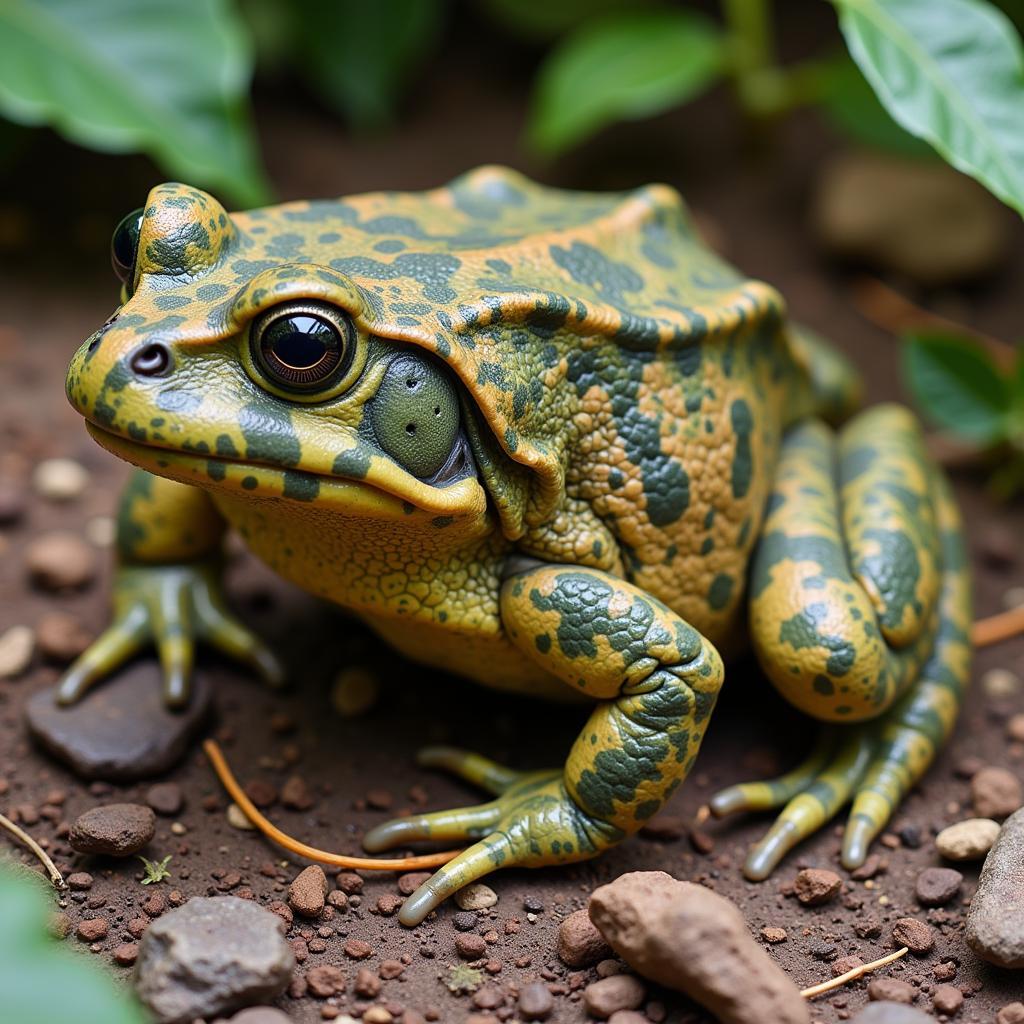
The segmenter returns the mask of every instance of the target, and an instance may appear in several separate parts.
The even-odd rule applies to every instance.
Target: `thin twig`
[[[1024,604],[1004,612],[1000,613],[975,621],[972,627],[971,634],[972,643],[976,647],[985,647],[1021,635],[1024,631]]]
[[[1003,340],[922,308],[878,279],[870,276],[864,276],[855,283],[853,291],[853,304],[864,317],[877,326],[891,333],[900,334],[906,331],[928,329],[973,337],[986,347],[994,359],[1002,368],[1007,369],[1013,364],[1016,351],[1014,346]]]
[[[50,857],[35,840],[17,825],[4,815],[0,814],[0,825],[26,845],[45,867],[52,883],[59,891],[66,888],[65,880]]]
[[[801,995],[806,999],[812,999],[819,995],[844,985],[864,975],[889,964],[902,957],[910,951],[907,947],[903,947],[897,951],[882,958],[869,963],[860,965],[837,977],[810,987],[801,991]]]
[[[206,740],[203,744],[203,749],[220,781],[234,801],[252,824],[268,838],[290,851],[308,859],[331,865],[352,869],[390,871],[405,871],[437,867],[455,858],[462,850],[452,850],[426,855],[397,858],[364,858],[341,855],[311,847],[289,836],[276,827],[257,810],[236,780],[217,744],[212,740]]]

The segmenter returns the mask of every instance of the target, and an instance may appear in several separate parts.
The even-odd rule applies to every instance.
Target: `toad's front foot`
[[[478,755],[441,746],[422,750],[418,761],[425,766],[445,768],[496,795],[496,799],[480,805],[395,819],[368,832],[364,839],[365,850],[376,853],[419,840],[458,841],[477,840],[457,857],[440,869],[407,899],[398,916],[403,925],[415,926],[451,894],[499,867],[536,867],[589,859],[624,837],[617,828],[587,815],[568,795],[561,770],[516,773]]]
[[[110,627],[79,657],[62,678],[58,690],[59,703],[70,704],[152,641],[156,646],[163,670],[165,702],[171,707],[182,707],[188,700],[196,640],[204,640],[226,654],[255,668],[270,685],[281,685],[284,671],[272,652],[226,609],[219,583],[219,565],[212,559],[181,564],[121,566],[114,581],[114,619]]]

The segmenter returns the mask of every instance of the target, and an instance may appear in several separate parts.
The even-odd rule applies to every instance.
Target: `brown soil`
[[[854,311],[850,279],[823,262],[805,222],[816,169],[837,143],[812,117],[798,117],[783,127],[773,153],[746,152],[725,95],[717,94],[681,114],[617,130],[552,171],[523,165],[515,143],[523,115],[522,82],[514,58],[487,52],[488,63],[469,58],[429,76],[400,135],[356,144],[323,114],[275,94],[260,102],[260,123],[271,173],[283,198],[432,185],[480,162],[510,162],[553,182],[580,187],[617,187],[659,178],[678,185],[733,262],[780,287],[798,318],[835,340],[868,373],[872,400],[901,397],[894,342]],[[293,690],[279,697],[211,655],[201,661],[218,694],[220,739],[239,776],[280,785],[296,771],[313,787],[317,803],[308,813],[273,807],[268,813],[283,829],[323,848],[356,854],[365,828],[424,799],[429,810],[475,801],[466,786],[416,768],[411,755],[420,744],[442,741],[479,749],[519,767],[556,765],[574,734],[580,714],[494,694],[398,659],[355,622],[283,584],[244,554],[231,565],[229,590],[241,615],[271,640],[292,668]],[[869,883],[847,880],[843,900],[811,910],[782,894],[799,866],[835,867],[839,840],[828,828],[790,857],[771,881],[754,886],[739,875],[744,849],[765,829],[768,818],[709,824],[714,850],[701,855],[687,842],[635,838],[592,863],[564,869],[501,872],[488,880],[501,898],[476,929],[498,936],[488,947],[506,1003],[497,1016],[509,1019],[517,987],[539,978],[554,984],[556,1021],[585,1020],[578,991],[597,975],[565,969],[554,954],[558,923],[597,885],[631,869],[661,869],[711,886],[736,901],[756,934],[765,926],[785,928],[789,938],[769,951],[801,987],[830,977],[829,957],[877,958],[889,950],[892,922],[907,915],[932,922],[939,936],[933,953],[891,966],[885,974],[920,984],[919,1006],[930,1009],[935,967],[951,960],[957,967],[954,983],[971,993],[957,1020],[991,1023],[997,1008],[1021,996],[1021,977],[982,965],[962,942],[963,913],[978,873],[969,867],[961,900],[945,910],[924,911],[913,900],[914,879],[921,869],[939,863],[930,837],[969,811],[968,783],[953,770],[967,756],[1022,772],[1021,751],[1004,739],[1006,716],[1024,709],[1024,696],[996,702],[975,685],[951,745],[902,807],[884,844],[875,844],[889,868]],[[54,527],[82,531],[90,517],[111,514],[126,468],[93,446],[62,396],[63,366],[76,345],[103,319],[116,299],[113,280],[105,271],[108,230],[156,178],[144,161],[116,162],[46,140],[7,173],[0,224],[5,265],[0,285],[0,477],[22,483],[39,457],[68,454],[89,467],[93,481],[82,499],[61,507],[31,496],[22,522],[0,532],[0,630],[66,609],[97,632],[106,621],[109,571],[81,594],[54,597],[28,588],[22,560],[26,541]],[[153,891],[188,896],[249,888],[260,902],[280,901],[300,866],[257,836],[227,825],[224,797],[198,749],[170,776],[187,794],[181,814],[159,819],[152,853],[173,856],[169,883],[143,889],[139,862],[90,861],[69,853],[63,824],[99,801],[143,801],[147,786],[85,785],[30,746],[20,712],[30,693],[53,682],[59,670],[38,663],[27,676],[0,688],[0,805],[46,812],[29,830],[46,841],[61,866],[94,874],[92,890],[70,896],[66,910],[73,924],[104,915],[111,929],[92,949],[108,964]],[[378,1002],[460,1022],[475,1011],[469,997],[451,995],[444,984],[456,956],[451,905],[413,932],[375,910],[379,896],[397,892],[395,875],[368,876],[360,906],[289,931],[314,946],[297,974],[319,964],[343,964],[350,982],[338,1005],[352,1013],[356,965],[341,952],[347,939],[364,939],[373,949],[366,967],[390,958],[409,960],[401,979],[385,981]],[[752,664],[735,664],[696,770],[666,812],[687,819],[722,785],[786,767],[810,741],[814,726],[785,708]],[[938,308],[996,336],[1017,336],[1024,230],[1016,223],[1013,259],[998,278],[974,290],[927,297]],[[341,667],[366,665],[384,684],[378,707],[358,721],[341,720],[329,706],[329,685]],[[1021,530],[1021,510],[994,506],[976,478],[955,480],[976,551],[994,527]],[[978,613],[1000,611],[1003,592],[1021,580],[1020,568],[998,572],[975,558]],[[864,980],[814,1003],[817,1021],[847,1020],[867,999]],[[1024,670],[1024,642],[1019,640],[979,653],[974,678],[995,665]],[[321,1020],[326,1003],[308,996],[279,1003],[296,1022]],[[675,1022],[706,1020],[681,998],[651,989]],[[390,812],[367,808],[367,791],[384,789],[394,798]],[[854,927],[868,917],[878,918],[881,936],[860,939]],[[924,841],[912,849],[896,837],[907,826],[918,826]],[[60,166],[61,188],[39,176],[39,166]],[[295,723],[289,733],[272,730],[275,714]],[[526,898],[539,901],[544,910],[528,918]],[[54,789],[66,797],[58,812],[51,803]]]

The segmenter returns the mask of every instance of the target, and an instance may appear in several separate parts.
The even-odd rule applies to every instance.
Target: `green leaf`
[[[297,44],[295,68],[307,76],[325,101],[342,114],[356,130],[376,130],[391,124],[400,94],[421,61],[431,53],[440,36],[444,12],[443,0],[390,0],[381,3],[370,0],[290,0]]]
[[[1004,202],[1024,214],[1024,58],[1019,37],[1007,18],[988,3],[972,0],[833,0],[840,13],[840,22],[849,50],[889,113],[909,132],[926,140],[953,166],[977,179]]]
[[[0,1020],[28,1024],[52,1024],[56,1021],[73,1021],[77,1024],[144,1024],[144,1015],[132,997],[122,991],[93,958],[79,952],[64,949],[47,934],[46,919],[55,908],[42,885],[18,871],[2,868],[0,875]]]
[[[832,122],[852,140],[869,147],[910,157],[935,158],[935,152],[925,141],[909,133],[897,124],[887,112],[855,63],[844,53],[821,68],[822,106]]]
[[[977,342],[963,338],[937,334],[913,334],[904,339],[904,375],[915,399],[924,413],[941,426],[961,437],[980,444],[989,444],[1004,439],[1011,405],[1010,385],[983,347]]]
[[[138,859],[143,863],[145,871],[145,875],[141,882],[142,885],[146,885],[159,883],[172,876],[168,866],[172,858],[172,855],[168,855],[159,861],[152,861],[140,855]]]
[[[652,10],[608,15],[588,23],[555,47],[540,68],[528,126],[528,141],[537,152],[551,156],[568,149],[614,121],[646,118],[679,105],[698,95],[721,75],[726,57],[723,33],[706,17],[684,10]]]
[[[113,152],[146,152],[169,174],[217,191],[246,206],[267,202],[268,190],[255,148],[246,98],[251,74],[251,49],[242,25],[227,0],[107,0],[5,0],[0,5],[0,113],[21,124],[50,125],[72,141],[94,149]]]

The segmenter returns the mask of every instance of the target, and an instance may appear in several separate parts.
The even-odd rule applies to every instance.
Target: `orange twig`
[[[1024,633],[1024,605],[973,622],[971,634],[972,643],[976,647],[985,647],[1014,637]]]
[[[235,778],[217,744],[209,739],[203,742],[203,749],[220,781],[231,797],[253,825],[268,838],[288,850],[311,860],[348,869],[405,871],[438,867],[456,857],[462,851],[452,850],[426,855],[397,858],[371,858],[351,857],[317,849],[294,839],[280,830],[261,814],[248,798]]]

